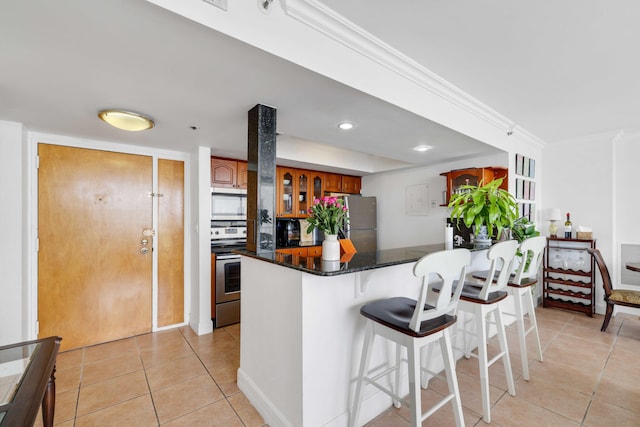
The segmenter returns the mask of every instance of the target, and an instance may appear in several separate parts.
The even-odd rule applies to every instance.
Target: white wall
[[[191,154],[195,159],[191,173],[192,194],[197,195],[192,198],[192,224],[194,224],[192,243],[191,269],[192,273],[191,284],[191,292],[192,297],[189,319],[190,326],[198,334],[212,333],[213,325],[211,318],[211,269],[210,234],[211,202],[210,183],[211,153],[209,147],[198,147],[197,151]]]
[[[23,341],[26,336],[24,317],[25,311],[23,293],[25,282],[23,273],[25,266],[23,262],[23,231],[25,227],[23,212],[25,201],[23,197],[24,170],[23,165],[23,128],[21,124],[12,122],[0,121],[0,191],[2,198],[0,205],[0,300],[0,345]]]
[[[615,247],[617,239],[614,233],[614,224],[615,212],[621,212],[635,202],[618,197],[618,204],[614,204],[614,193],[613,152],[614,142],[618,137],[614,134],[601,134],[586,138],[547,145],[543,151],[542,162],[544,174],[542,180],[545,191],[542,202],[545,207],[562,209],[563,214],[569,211],[574,228],[580,225],[592,227],[597,247],[602,253],[608,265],[614,281],[615,266],[614,261]],[[603,291],[599,284],[596,288],[596,312],[604,313]],[[548,221],[543,221],[542,233],[548,235]],[[558,235],[564,235],[563,220],[558,226]],[[629,162],[629,171],[633,170]]]
[[[446,179],[440,173],[463,168],[494,166],[508,166],[508,152],[500,154],[428,167],[414,168],[365,176],[362,180],[362,195],[377,196],[378,213],[378,245],[382,249],[440,243],[444,243],[444,229],[450,210],[446,207],[439,207],[443,202],[443,193],[446,189]],[[406,215],[406,187],[418,184],[427,184],[429,188],[429,210],[427,215]],[[436,207],[431,207],[434,200]]]

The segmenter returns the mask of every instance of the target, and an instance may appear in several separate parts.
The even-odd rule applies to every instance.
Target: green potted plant
[[[520,243],[529,238],[538,236],[541,234],[535,229],[536,225],[525,217],[521,217],[514,221],[512,229],[512,236]]]
[[[467,227],[472,227],[475,238],[476,246],[490,246],[494,230],[497,230],[497,239],[501,237],[504,229],[511,229],[518,216],[517,204],[514,197],[508,192],[499,188],[504,178],[499,178],[484,185],[477,186],[469,185],[463,185],[459,187],[458,192],[452,195],[448,206],[452,208],[451,215],[451,220],[456,222],[456,226],[461,219]]]
[[[521,217],[514,221],[512,229],[512,236],[520,243],[529,238],[540,236],[540,232],[535,229],[536,225],[527,218],[525,217]],[[532,253],[530,251],[527,255],[525,268],[526,270],[531,262]],[[516,254],[519,258],[523,256],[519,248]]]

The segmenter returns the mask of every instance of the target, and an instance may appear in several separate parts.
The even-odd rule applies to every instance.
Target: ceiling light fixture
[[[337,125],[341,130],[351,130],[354,126],[354,124],[350,122],[345,122],[347,121],[343,122],[342,122]]]
[[[425,152],[433,148],[432,146],[425,145],[421,145],[413,148],[415,149],[413,150],[420,152]]]
[[[136,113],[120,110],[107,109],[99,112],[98,117],[105,122],[119,129],[129,131],[139,131],[153,128],[155,124],[153,120],[143,115]]]

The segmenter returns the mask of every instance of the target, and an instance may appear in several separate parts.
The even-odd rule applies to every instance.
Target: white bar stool
[[[456,426],[462,427],[464,422],[449,329],[456,321],[455,315],[461,288],[452,293],[454,279],[464,280],[467,266],[470,262],[470,252],[465,249],[457,249],[429,254],[418,260],[414,266],[413,272],[422,282],[417,301],[409,298],[397,297],[375,301],[361,306],[360,313],[367,318],[365,336],[353,405],[351,411],[349,425],[353,427],[358,425],[359,413],[362,403],[364,384],[371,384],[392,397],[396,406],[403,402],[409,405],[411,412],[411,427],[422,426],[421,422],[450,401],[452,402]],[[422,414],[420,378],[420,352],[423,347],[434,341],[438,341],[442,352],[449,391],[448,395],[426,412]],[[396,365],[381,373],[369,378],[369,366],[375,335],[379,335],[396,343],[397,347],[396,355],[400,355],[400,346],[404,346],[407,350],[409,381],[409,402],[399,396],[400,382],[400,359],[396,356]],[[437,274],[442,281],[439,285],[443,291],[438,294],[434,305],[427,305],[427,299],[430,273]],[[395,391],[382,386],[377,380],[395,372]]]
[[[537,283],[537,275],[542,262],[542,258],[546,244],[546,237],[538,236],[524,240],[519,247],[519,251],[522,255],[522,260],[515,274],[511,274],[507,287],[507,293],[514,297],[515,314],[503,313],[507,315],[515,315],[521,358],[523,377],[526,381],[530,380],[526,336],[530,333],[534,333],[538,360],[542,362],[543,358],[535,311],[535,305],[531,287]],[[473,272],[472,277],[486,280],[489,271]],[[525,330],[525,309],[529,316],[529,328]]]
[[[499,303],[507,297],[506,287],[513,260],[519,243],[515,239],[494,244],[488,251],[487,256],[491,263],[490,269],[486,280],[480,285],[474,282],[464,282],[459,304],[459,310],[473,314],[476,328],[476,334],[478,341],[477,354],[472,353],[467,343],[466,319],[463,327],[465,348],[464,347],[465,357],[476,357],[479,361],[479,367],[483,408],[483,420],[487,423],[491,423],[490,410],[490,398],[488,369],[492,364],[501,359],[503,360],[509,395],[515,396],[515,389],[501,309]],[[488,314],[493,314],[500,346],[500,353],[488,361],[487,348],[487,338],[489,330],[487,320]]]

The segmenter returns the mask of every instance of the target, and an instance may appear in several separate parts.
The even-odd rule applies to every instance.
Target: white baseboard
[[[240,367],[237,372],[237,384],[239,389],[243,392],[246,397],[263,418],[270,427],[294,427],[292,423],[281,413],[269,399],[245,373]]]

